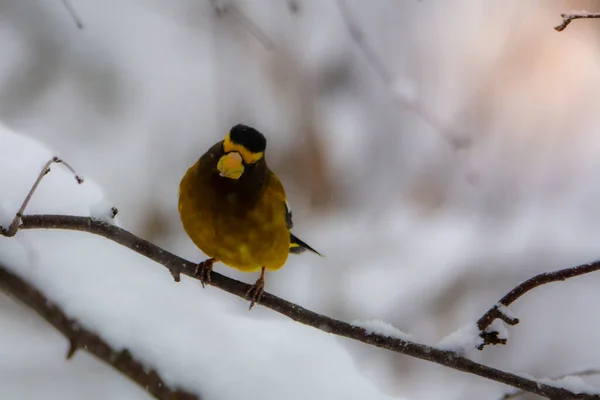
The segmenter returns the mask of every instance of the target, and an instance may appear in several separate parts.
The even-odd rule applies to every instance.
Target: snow
[[[498,338],[503,339],[508,339],[509,337],[509,328],[505,322],[499,319],[495,319],[490,325],[487,330],[493,332],[493,331],[498,332]]]
[[[561,378],[555,379],[551,379],[545,378],[537,379],[537,382],[551,386],[566,389],[575,393],[579,393],[600,394],[600,389],[593,386],[587,383],[579,376],[568,375]]]
[[[497,303],[496,306],[499,311],[508,317],[512,319],[518,319],[518,318],[510,308],[500,303]]]
[[[316,398],[339,399],[391,399],[359,373],[348,353],[333,336],[291,321],[266,310],[247,311],[247,302],[210,287],[202,290],[199,282],[186,278],[175,284],[167,270],[133,252],[101,237],[81,232],[53,230],[19,231],[15,238],[0,238],[0,262],[36,286],[52,301],[87,328],[99,333],[102,338],[117,349],[127,348],[149,368],[155,368],[168,384],[198,393],[207,399],[257,398],[266,399],[299,399]],[[53,154],[42,146],[3,127],[0,131],[0,185],[3,189],[3,213],[11,214],[17,208],[41,167]],[[100,189],[88,175],[84,184],[77,185],[69,171],[56,164],[44,179],[27,212],[102,216],[109,209]],[[52,352],[57,364],[72,362],[64,360],[65,347]],[[74,358],[85,357],[79,351]],[[11,395],[0,390],[7,399]]]
[[[352,326],[353,325],[364,328],[367,334],[378,334],[394,338],[410,341],[415,341],[413,335],[403,332],[389,323],[381,320],[377,320],[372,320],[364,321],[356,320],[352,322]]]
[[[110,223],[114,223],[114,220],[117,213],[117,208],[112,205],[108,200],[103,199],[90,206],[90,217],[97,220]]]
[[[600,46],[594,30],[600,20],[576,21],[560,35],[553,28],[566,10],[562,2],[404,1],[346,1],[348,10],[391,77],[387,88],[348,33],[335,1],[302,0],[299,13],[291,15],[284,2],[235,1],[240,10],[274,41],[279,50],[268,51],[235,15],[216,17],[209,2],[193,0],[173,2],[126,0],[116,8],[104,0],[82,0],[73,4],[86,27],[78,31],[61,3],[5,0],[0,8],[0,121],[58,151],[34,157],[0,142],[0,155],[30,157],[16,175],[24,178],[0,187],[0,223],[8,223],[49,155],[60,156],[83,176],[99,182],[102,189],[97,197],[91,184],[77,185],[63,166],[53,165],[31,206],[30,212],[72,212],[104,218],[104,201],[119,208],[117,224],[188,259],[198,262],[203,257],[182,229],[177,214],[176,188],[184,171],[237,121],[263,127],[269,141],[268,160],[283,182],[293,207],[297,234],[327,256],[323,259],[308,255],[291,258],[282,270],[267,276],[267,290],[323,314],[347,321],[383,320],[412,334],[422,343],[433,343],[480,315],[517,284],[536,274],[598,259],[600,236],[600,117]],[[522,321],[510,330],[510,343],[477,351],[484,363],[509,371],[527,371],[539,376],[558,376],[598,362],[600,318],[600,272],[536,289],[511,305]],[[0,294],[0,396],[1,400],[148,398],[141,390],[83,353],[65,363],[66,341],[40,322],[23,308]],[[110,307],[119,307],[126,290],[146,297],[125,300],[149,304],[145,312],[164,318],[160,300],[189,299],[197,308],[188,317],[212,323],[219,314],[275,322],[282,318],[258,306],[250,314],[242,301],[213,288],[202,289],[185,278],[177,288],[166,270],[124,252],[113,269],[118,250],[103,238],[86,239],[74,232],[21,232],[13,241],[41,275],[47,265],[61,274],[56,258],[45,260],[37,247],[47,239],[66,253],[62,258],[117,293]],[[504,385],[344,339],[336,339],[356,368],[348,376],[362,376],[386,393],[421,399],[501,398]],[[472,139],[470,148],[454,152],[430,124],[390,95],[414,99],[419,109],[452,131]],[[258,385],[278,386],[282,370],[267,376],[247,375]],[[100,260],[90,260],[78,253],[77,246],[101,248]],[[216,264],[216,270],[250,283],[257,278]],[[69,206],[70,197],[56,198],[56,191],[90,197]],[[218,327],[197,333],[211,340]],[[83,280],[74,270],[60,278]],[[256,327],[257,341],[263,344],[262,331]],[[81,301],[98,296],[92,289]],[[132,282],[130,269],[141,270]],[[14,173],[3,164],[2,175]],[[315,147],[322,157],[310,158]],[[235,368],[227,377],[241,377]]]
[[[452,351],[464,355],[471,352],[477,348],[482,342],[476,322],[475,322],[464,325],[464,326],[448,335],[439,341],[436,347],[443,350]]]

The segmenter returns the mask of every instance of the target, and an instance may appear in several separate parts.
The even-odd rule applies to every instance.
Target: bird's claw
[[[201,283],[203,288],[207,285],[211,283],[211,274],[215,260],[216,259],[212,258],[198,263],[194,271],[194,276],[199,279]]]
[[[251,310],[256,303],[259,303],[264,293],[264,288],[265,284],[264,277],[261,276],[256,282],[256,283],[249,288],[245,294],[244,298],[250,299],[250,303],[249,310]]]

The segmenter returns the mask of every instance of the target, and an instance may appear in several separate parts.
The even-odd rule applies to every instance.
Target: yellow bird
[[[198,264],[195,274],[204,285],[209,282],[213,264],[218,261],[244,272],[262,271],[260,277],[245,295],[251,299],[250,309],[260,300],[264,292],[265,270],[278,270],[285,264],[289,253],[300,253],[306,250],[321,254],[292,234],[292,214],[288,206],[283,186],[276,176],[268,167],[265,160],[266,138],[254,128],[239,124],[231,129],[224,139],[211,147],[194,165],[189,168],[180,183],[178,209],[183,227],[193,242],[210,258]]]

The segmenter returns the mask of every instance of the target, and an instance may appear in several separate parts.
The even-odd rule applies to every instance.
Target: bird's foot
[[[201,282],[203,289],[206,285],[211,283],[211,274],[213,267],[213,265],[216,260],[214,258],[210,258],[206,260],[198,263],[194,271],[194,276],[198,278]]]
[[[255,283],[255,284],[250,287],[245,294],[244,298],[250,299],[250,303],[249,310],[251,310],[256,303],[259,303],[264,293],[265,281],[264,277],[265,269],[266,268],[262,268],[261,272],[261,276],[259,278]]]

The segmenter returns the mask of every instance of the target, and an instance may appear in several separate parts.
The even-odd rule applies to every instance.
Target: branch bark
[[[78,349],[83,349],[129,378],[157,399],[162,400],[199,400],[199,396],[173,388],[166,384],[156,371],[146,369],[127,349],[119,350],[115,349],[105,342],[95,333],[84,328],[77,321],[66,316],[64,312],[33,286],[4,267],[0,264],[0,289],[32,309],[57,330],[66,337],[69,342],[69,347],[65,358],[70,359]]]
[[[565,269],[558,270],[551,272],[539,274],[521,283],[500,299],[498,303],[491,307],[477,322],[478,328],[484,341],[478,348],[482,350],[485,345],[506,344],[506,339],[500,338],[498,331],[486,331],[495,319],[500,319],[509,325],[513,326],[519,324],[519,319],[511,317],[501,309],[508,306],[528,292],[542,285],[565,280],[600,270],[600,261],[591,263]]]
[[[282,314],[293,320],[329,333],[348,338],[367,344],[432,362],[451,368],[483,377],[552,399],[600,399],[599,395],[572,392],[562,388],[552,386],[477,363],[457,353],[397,338],[390,337],[375,333],[369,333],[364,329],[314,312],[265,292],[259,304]],[[170,271],[175,281],[179,281],[181,273],[195,279],[196,264],[181,258],[119,227],[87,217],[56,215],[27,215],[22,218],[19,229],[65,229],[92,233],[106,238],[122,245],[164,266]],[[212,271],[210,285],[243,298],[251,286]]]
[[[600,18],[600,13],[577,12],[578,13],[565,13],[561,14],[562,19],[563,17],[563,22],[559,25],[554,28],[556,31],[561,32],[574,20],[579,19],[591,19]]]

